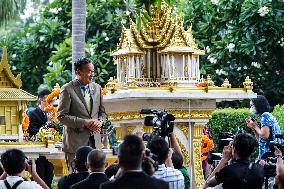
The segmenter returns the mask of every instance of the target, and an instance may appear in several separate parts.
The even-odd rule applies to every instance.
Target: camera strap
[[[24,180],[20,180],[15,183],[11,188],[10,184],[6,181],[8,180],[4,180],[4,183],[7,189],[16,189],[23,181]]]

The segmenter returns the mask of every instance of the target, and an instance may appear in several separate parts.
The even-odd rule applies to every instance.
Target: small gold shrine
[[[119,43],[116,51],[113,52],[114,59],[117,65],[117,80],[119,87],[123,87],[127,86],[128,81],[135,79],[138,86],[150,86],[157,87],[156,85],[167,83],[174,79],[181,86],[194,86],[200,78],[199,67],[199,56],[204,54],[204,51],[199,49],[193,37],[191,27],[186,31],[184,30],[183,23],[178,21],[172,15],[170,8],[164,2],[160,11],[157,10],[157,7],[153,6],[151,14],[152,17],[148,24],[147,29],[143,24],[139,32],[135,23],[130,19],[130,29],[123,27]]]
[[[22,121],[23,116],[22,115],[26,109],[26,101],[35,101],[36,97],[21,89],[22,83],[20,78],[20,74],[15,77],[12,73],[9,66],[7,58],[7,49],[3,47],[3,52],[1,61],[0,66],[0,139],[14,140],[19,140],[22,134],[19,130],[19,127]]]

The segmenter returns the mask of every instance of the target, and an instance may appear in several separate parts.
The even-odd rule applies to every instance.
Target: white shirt
[[[42,187],[34,181],[24,181],[16,188],[19,189],[42,189]],[[16,182],[20,180],[25,180],[21,177],[17,176],[7,176],[6,180],[12,188],[13,186]],[[0,189],[6,189],[5,182],[4,184],[4,180],[0,180]]]
[[[165,164],[160,164],[162,165],[158,165],[158,170],[156,171],[155,172],[153,176],[156,178],[163,180],[169,183],[169,188],[172,189],[184,189],[184,177],[180,171],[171,167],[166,167]]]

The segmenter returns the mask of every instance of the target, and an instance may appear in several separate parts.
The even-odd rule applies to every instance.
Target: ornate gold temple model
[[[106,87],[113,93],[120,88],[154,87],[174,86],[177,87],[216,87],[213,85],[208,85],[208,78],[206,79],[200,78],[200,67],[199,56],[205,54],[204,50],[200,50],[193,36],[191,26],[188,30],[184,30],[183,21],[177,21],[182,19],[175,18],[173,15],[170,8],[164,2],[159,12],[156,7],[152,5],[151,14],[151,18],[148,23],[148,26],[141,25],[141,29],[137,30],[137,25],[130,18],[130,27],[126,28],[123,26],[117,49],[113,52],[114,60],[117,66],[117,77],[114,79],[111,77]],[[232,88],[228,81],[226,78],[224,85],[220,86],[223,88]],[[245,91],[252,91],[252,83],[245,85]],[[210,82],[214,82],[209,78]]]
[[[36,97],[21,89],[22,83],[20,76],[14,77],[10,69],[7,58],[7,49],[3,47],[3,52],[0,67],[0,140],[15,140],[22,141],[23,135],[21,129],[21,123],[25,113],[26,109],[26,101],[35,101]]]

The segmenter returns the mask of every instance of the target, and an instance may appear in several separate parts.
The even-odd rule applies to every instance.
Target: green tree
[[[259,93],[264,93],[268,98],[272,105],[279,103],[284,103],[284,84],[284,74],[279,74],[284,71],[283,63],[284,59],[282,55],[284,51],[284,5],[283,1],[273,0],[242,0],[238,1],[232,0],[206,0],[202,1],[196,0],[192,0],[187,3],[185,11],[185,25],[188,26],[191,24],[197,41],[202,48],[206,49],[206,54],[201,61],[202,65],[202,74],[211,74],[218,85],[221,85],[225,78],[228,78],[234,87],[240,87],[246,76],[250,76],[254,84],[254,90]]]

